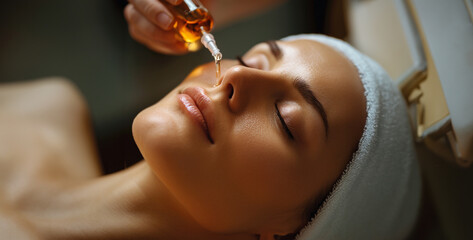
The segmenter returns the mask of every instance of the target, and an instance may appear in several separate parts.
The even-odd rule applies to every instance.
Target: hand
[[[184,42],[176,38],[172,25],[174,22],[174,18],[170,11],[158,0],[130,0],[124,10],[124,14],[129,26],[129,32],[133,39],[145,45],[152,50],[161,53],[177,55],[180,54],[184,54],[188,52]],[[162,0],[174,5],[180,4],[183,0]]]

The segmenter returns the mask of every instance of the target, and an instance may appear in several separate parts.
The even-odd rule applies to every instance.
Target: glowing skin
[[[133,135],[140,150],[153,172],[195,221],[208,230],[227,233],[239,232],[264,234],[287,233],[293,231],[303,223],[302,215],[313,199],[334,183],[345,167],[355,149],[363,131],[365,112],[364,91],[356,69],[343,55],[328,47],[313,41],[300,40],[288,42],[277,42],[282,52],[276,56],[265,43],[257,45],[242,57],[249,67],[239,65],[237,61],[222,60],[221,84],[215,87],[215,66],[211,63],[196,68],[178,87],[157,103],[142,111],[133,122]],[[326,112],[328,127],[327,132],[320,112],[305,100],[293,84],[296,79],[307,84],[322,105]],[[190,91],[203,93],[194,95],[194,100],[206,102],[200,108],[208,130],[195,120],[199,113],[191,114],[192,102],[185,93]],[[277,114],[276,106],[294,138],[290,137],[283,127]],[[189,100],[188,105],[182,103],[184,98]]]
[[[100,169],[88,118],[87,106],[74,86],[61,79],[0,86],[0,145],[0,238],[11,239],[39,238],[44,239],[121,239],[264,240],[296,231],[306,220],[306,209],[331,186],[345,167],[357,145],[363,129],[365,114],[365,103],[362,86],[355,67],[339,53],[315,42],[314,41],[279,42],[280,51],[275,50],[274,43],[257,45],[242,58],[247,68],[236,61],[223,61],[221,84],[215,87],[215,70],[213,62],[195,69],[184,82],[162,100],[141,112],[134,121],[133,132],[137,144],[146,160],[113,174],[100,176]],[[312,91],[320,103],[315,102]]]

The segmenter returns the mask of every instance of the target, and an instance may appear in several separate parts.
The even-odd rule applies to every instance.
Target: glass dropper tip
[[[220,51],[217,46],[215,39],[213,35],[205,31],[203,27],[201,27],[202,34],[201,41],[204,46],[205,47],[210,51],[215,60],[220,60],[222,59],[222,55]]]
[[[218,55],[214,56],[215,60],[216,70],[216,78],[217,82],[216,86],[219,86],[221,83],[220,74],[221,76],[221,63],[220,63],[222,58],[222,54],[219,53]]]
[[[213,57],[216,65],[216,74],[217,82],[216,86],[220,85],[220,61],[222,60],[223,56],[216,44],[216,42],[214,36],[206,31],[202,26],[201,28],[202,34],[201,41],[204,46],[205,47],[209,50]]]

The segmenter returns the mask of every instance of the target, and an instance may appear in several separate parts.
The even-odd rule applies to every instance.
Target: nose
[[[228,69],[225,73],[221,84],[219,87],[226,97],[230,111],[236,113],[244,110],[248,107],[263,104],[274,104],[275,101],[283,96],[285,91],[287,91],[288,83],[280,74],[273,72],[241,66],[235,66]]]

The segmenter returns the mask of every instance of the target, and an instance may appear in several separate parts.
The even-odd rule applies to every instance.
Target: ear
[[[259,240],[275,240],[275,236],[274,238],[275,235],[271,233],[263,233],[259,235]]]

